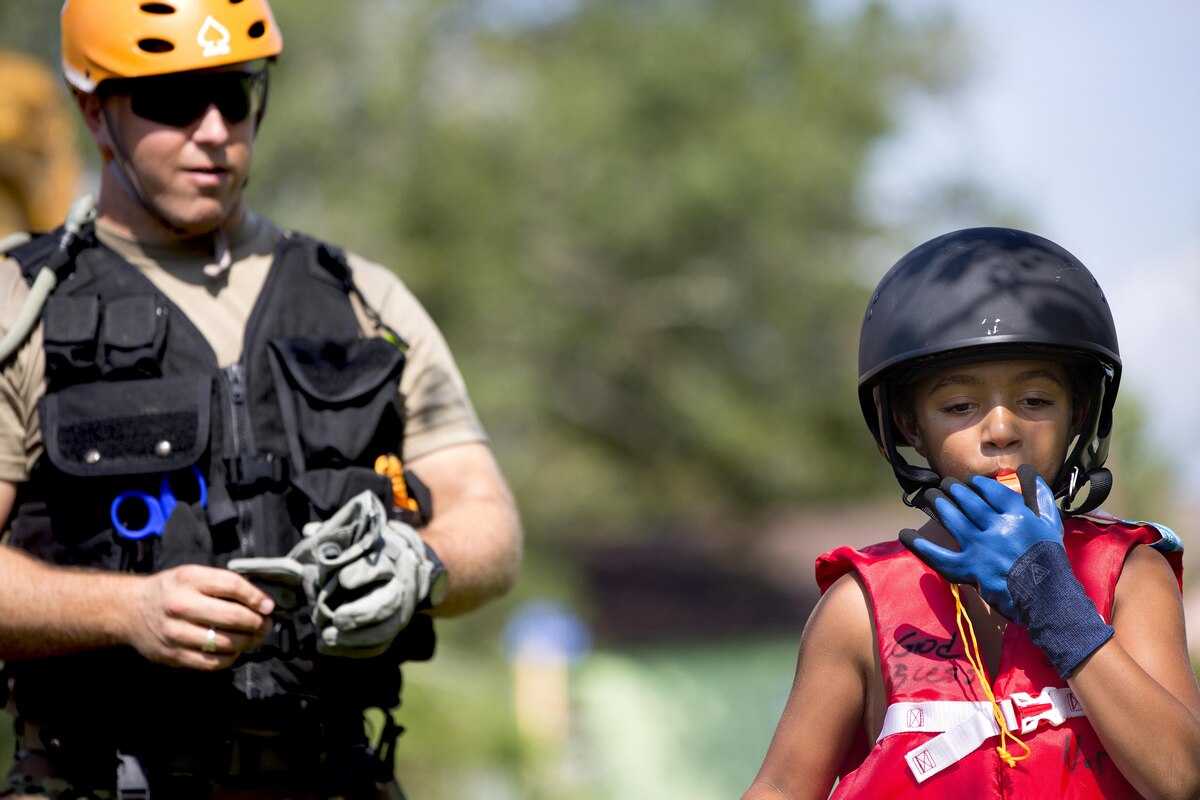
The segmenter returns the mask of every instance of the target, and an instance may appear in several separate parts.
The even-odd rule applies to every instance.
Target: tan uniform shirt
[[[209,342],[222,366],[237,362],[241,356],[244,329],[267,275],[282,230],[263,217],[247,212],[243,223],[230,235],[231,267],[219,277],[208,277],[203,268],[214,260],[211,248],[189,249],[185,245],[144,246],[97,223],[99,240],[139,269],[170,300],[183,311]],[[411,459],[448,446],[487,440],[446,342],[431,318],[399,278],[382,266],[348,254],[353,279],[368,304],[410,345],[400,385],[408,419],[403,454]],[[22,483],[43,449],[36,405],[45,390],[45,363],[40,325],[0,373],[0,480]],[[13,260],[0,261],[0,333],[9,330],[30,290]],[[373,326],[360,315],[361,327],[370,335]]]

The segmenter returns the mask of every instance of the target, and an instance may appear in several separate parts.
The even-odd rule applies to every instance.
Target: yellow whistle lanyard
[[[951,583],[950,588],[956,602],[956,622],[968,662],[971,666],[991,705],[992,711],[1000,731],[1000,743],[996,748],[997,753],[1007,766],[1012,767],[1031,755],[1031,748],[1016,735],[1008,731],[1004,716],[993,692],[980,651],[973,625],[962,602],[958,585]],[[1019,756],[1015,756],[1007,749],[1006,740],[1012,738],[1025,752]]]

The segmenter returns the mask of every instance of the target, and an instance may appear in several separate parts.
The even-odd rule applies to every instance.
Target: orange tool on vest
[[[374,470],[378,473],[387,477],[391,480],[393,489],[393,499],[395,507],[414,512],[419,512],[419,503],[409,495],[403,464],[395,454],[380,455],[375,461]]]

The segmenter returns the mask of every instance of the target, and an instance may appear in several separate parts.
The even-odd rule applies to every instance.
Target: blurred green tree
[[[879,4],[825,17],[806,1],[763,0],[753,3],[536,0],[414,1],[403,3],[290,3],[276,9],[288,37],[254,178],[256,204],[292,224],[332,237],[396,267],[439,319],[458,356],[533,530],[595,534],[751,519],[783,502],[852,497],[891,485],[864,432],[854,399],[856,333],[866,293],[858,278],[860,243],[876,234],[859,194],[874,145],[895,128],[901,98],[909,91],[941,88],[954,73],[952,28],[945,19],[903,22]]]
[[[866,289],[887,265],[865,246],[883,234],[861,193],[875,146],[894,131],[909,93],[950,89],[967,63],[950,18],[897,16],[888,4],[863,1],[833,13],[808,0],[638,2],[634,0],[291,0],[274,8],[288,43],[273,82],[272,110],[261,138],[251,195],[254,205],[272,216],[393,265],[429,305],[454,346],[533,531],[632,534],[674,525],[750,521],[783,503],[850,498],[893,488],[885,467],[870,449],[853,400],[855,334]],[[0,4],[0,44],[57,63],[57,4]],[[996,216],[973,185],[955,184],[930,193],[907,218]],[[1160,471],[1163,466],[1127,445],[1126,469]]]

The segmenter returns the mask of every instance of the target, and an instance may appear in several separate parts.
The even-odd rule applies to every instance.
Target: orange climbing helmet
[[[156,3],[145,0],[65,0],[61,14],[63,72],[68,82],[81,92],[92,93],[103,80],[142,77],[209,68],[273,57],[281,53],[283,42],[267,0],[162,0]]]

